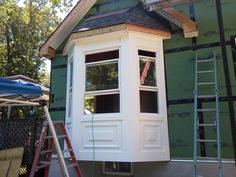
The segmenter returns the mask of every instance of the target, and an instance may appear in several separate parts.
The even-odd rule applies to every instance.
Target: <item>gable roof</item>
[[[85,37],[86,35],[79,32],[90,33],[89,35],[94,35],[100,32],[95,30],[104,29],[102,30],[104,33],[110,31],[109,27],[113,27],[112,31],[113,30],[125,30],[123,29],[131,30],[153,34],[162,36],[166,38],[170,38],[171,34],[168,29],[170,29],[170,25],[167,21],[171,22],[183,29],[185,38],[189,38],[198,36],[198,31],[197,24],[193,21],[171,7],[166,8],[151,12],[147,12],[146,8],[150,6],[150,4],[146,4],[146,1],[144,1],[146,7],[144,7],[140,0],[80,0],[77,4],[43,45],[40,50],[40,55],[45,57],[50,58],[54,57],[56,49],[63,49],[60,47],[64,47],[66,41],[75,38],[74,34],[80,34],[76,37],[81,36]],[[179,4],[187,3],[189,1],[182,0],[178,0]],[[172,4],[175,1],[171,1]],[[120,29],[114,29],[118,27]]]
[[[167,21],[163,21],[160,17],[152,17],[156,14],[154,13],[148,13],[142,4],[139,3],[139,4],[133,7],[126,8],[104,13],[97,14],[84,19],[82,23],[80,23],[74,28],[73,33],[88,30],[96,29],[114,25],[122,24],[126,23],[127,24],[135,25],[148,28],[160,30],[165,31],[169,31],[169,25]]]
[[[138,30],[136,29],[143,31],[154,30],[150,33],[156,33],[162,35],[163,33],[165,37],[170,37],[169,28],[168,22],[154,12],[147,12],[147,11],[140,0],[105,0],[107,1],[101,0],[98,1],[94,0],[80,0],[78,3],[65,19],[43,45],[40,50],[40,55],[47,58],[51,58],[55,55],[55,51],[63,42],[70,34],[82,32],[112,26],[123,24],[131,25],[129,29],[134,30]],[[124,29],[128,29],[127,27]]]
[[[71,32],[71,31],[77,24],[85,15],[94,4],[97,1],[95,0],[80,0],[77,4],[66,17],[60,24],[47,40],[41,47],[40,50],[40,55],[47,58],[51,58],[51,57],[55,52],[55,51],[59,46]]]

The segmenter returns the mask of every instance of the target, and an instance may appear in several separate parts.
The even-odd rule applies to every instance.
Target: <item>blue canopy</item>
[[[24,84],[13,81],[8,80],[3,78],[0,78],[0,94],[21,95],[38,96],[42,95],[42,91],[40,87],[32,84]]]

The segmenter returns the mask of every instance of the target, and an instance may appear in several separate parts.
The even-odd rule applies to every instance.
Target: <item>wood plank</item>
[[[0,161],[6,161],[6,163],[8,163],[7,161],[9,161],[9,168],[6,167],[7,171],[7,173],[5,177],[18,177],[19,175],[20,167],[23,155],[24,148],[22,147],[18,147],[20,148],[15,148],[11,149],[3,150],[0,151]],[[0,172],[2,172],[1,170]]]
[[[97,0],[80,0],[78,3],[67,16],[60,24],[47,40],[42,46],[40,49],[40,55],[46,57],[51,56],[49,55],[48,54],[49,50],[48,48],[50,47],[54,49],[58,49],[57,48],[69,34],[71,31],[75,26],[84,16],[89,10],[96,1]]]
[[[166,39],[170,38],[171,37],[171,33],[167,31],[160,30],[148,28],[140,26],[128,24],[126,24],[126,28],[127,30],[131,30],[145,33],[149,34],[158,35],[164,37]]]
[[[163,11],[164,11],[182,23],[182,27],[184,32],[184,36],[187,38],[192,37],[197,37],[198,35],[198,28],[196,23],[189,18],[185,16],[181,13],[175,10],[174,8],[170,7],[168,8],[163,9]]]

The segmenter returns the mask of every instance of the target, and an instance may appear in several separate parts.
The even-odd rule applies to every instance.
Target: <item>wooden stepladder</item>
[[[74,152],[67,133],[63,122],[62,121],[58,121],[52,122],[54,131],[56,134],[57,139],[56,139],[52,136],[48,136],[48,132],[49,124],[46,120],[43,125],[38,145],[31,170],[30,177],[34,177],[37,171],[41,169],[44,169],[44,177],[48,177],[50,165],[51,163],[54,146],[57,154],[57,158],[61,172],[63,176],[64,177],[69,177],[68,169],[73,168],[77,177],[82,177]],[[59,145],[58,140],[63,140],[66,144],[67,149],[63,150],[61,150]],[[69,164],[66,164],[62,154],[65,153],[70,153]],[[55,132],[60,132],[60,135],[59,135]],[[50,129],[51,131],[51,126]]]

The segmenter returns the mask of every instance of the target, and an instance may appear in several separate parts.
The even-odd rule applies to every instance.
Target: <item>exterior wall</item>
[[[50,98],[50,109],[49,109],[51,116],[53,120],[65,120],[65,116],[66,96],[66,91],[67,67],[67,57],[60,55],[62,54],[57,54],[55,58],[52,59],[51,66],[51,79]]]
[[[182,32],[178,32],[172,33],[172,39],[164,41],[164,47],[166,67],[167,92],[168,94],[168,119],[170,138],[170,142],[171,158],[193,158],[193,120],[194,114],[193,95],[194,85],[195,63],[195,53],[201,58],[206,58],[211,56],[214,51],[216,53],[217,65],[218,85],[220,97],[220,112],[222,135],[222,152],[223,158],[233,158],[233,148],[231,134],[229,113],[228,108],[228,104],[226,100],[227,95],[223,67],[221,49],[219,45],[220,37],[218,30],[218,28],[215,1],[196,1],[194,4],[195,16],[199,29],[199,37],[196,38],[196,42],[192,41],[192,39],[184,39]],[[236,24],[231,20],[235,15],[234,7],[236,6],[236,2],[233,0],[224,0],[222,3],[223,18],[226,41],[227,54],[229,65],[233,95],[236,95],[235,65],[233,63],[231,44],[230,37],[236,34]],[[208,156],[210,155],[214,156],[216,151],[215,145],[211,144],[203,148]],[[190,7],[187,5],[175,7],[182,12],[187,16],[191,16]],[[206,102],[202,102],[203,107],[210,104]],[[205,129],[205,136],[209,136],[209,132]]]
[[[207,0],[205,1],[195,1],[194,8],[196,21],[199,27],[199,36],[197,39],[197,51],[195,47],[195,42],[190,39],[184,39],[183,34],[178,28],[173,25],[172,38],[164,41],[164,47],[166,71],[168,110],[168,119],[171,159],[192,159],[193,155],[193,101],[194,79],[194,56],[196,52],[201,57],[209,57],[215,50],[217,58],[218,79],[220,95],[220,115],[222,123],[222,149],[223,157],[228,159],[233,159],[233,151],[228,106],[226,96],[227,97],[224,77],[221,50],[219,45],[220,37],[218,30],[215,0]],[[227,54],[230,70],[230,75],[234,99],[235,100],[236,94],[236,83],[235,66],[234,64],[231,45],[235,45],[230,41],[230,37],[236,35],[236,25],[233,20],[235,16],[235,8],[236,4],[235,0],[221,0],[223,15],[223,19],[226,41]],[[150,177],[154,176],[167,177],[184,177],[185,174],[191,175],[191,163],[178,162],[174,171],[169,163],[161,163],[154,162],[150,163],[139,163],[135,165],[134,176],[145,176]],[[51,92],[56,94],[60,97],[59,91],[55,87],[66,84],[65,80],[60,81],[57,77],[52,75],[52,88]],[[223,170],[224,176],[230,177],[236,174],[234,164],[227,164]],[[80,162],[83,174],[89,177],[93,165],[89,162]],[[193,16],[188,5],[175,7],[187,16]],[[66,61],[58,56],[52,60],[52,66],[67,64]],[[211,155],[216,149],[214,145],[205,147],[207,155]],[[96,172],[98,176],[102,176],[102,163],[96,163]],[[64,118],[64,111],[52,111],[53,119],[59,116]],[[61,96],[63,104],[58,107],[65,108],[65,92]],[[56,104],[51,103],[51,108],[57,108]],[[60,73],[66,73],[62,69]],[[55,100],[55,102],[59,104],[59,100]],[[234,103],[236,111],[236,101]],[[59,59],[62,63],[58,63]],[[52,68],[52,73],[54,72]],[[216,164],[211,165],[216,166]]]
[[[77,157],[82,160],[113,161],[152,161],[169,160],[169,150],[168,137],[167,116],[164,71],[162,37],[147,34],[128,31],[121,31],[112,33],[99,35],[75,40],[75,44],[69,55],[74,57],[73,87],[72,116],[72,142],[74,146]],[[112,113],[88,115],[84,115],[85,73],[85,55],[88,54],[107,51],[118,49],[120,53],[119,62],[119,81],[120,109],[120,113]],[[139,63],[138,50],[154,51],[157,55],[156,66],[157,74],[158,100],[159,114],[149,113],[140,113],[139,88],[140,79],[139,72]],[[94,139],[92,134],[94,131]],[[95,145],[92,144],[94,140]]]

